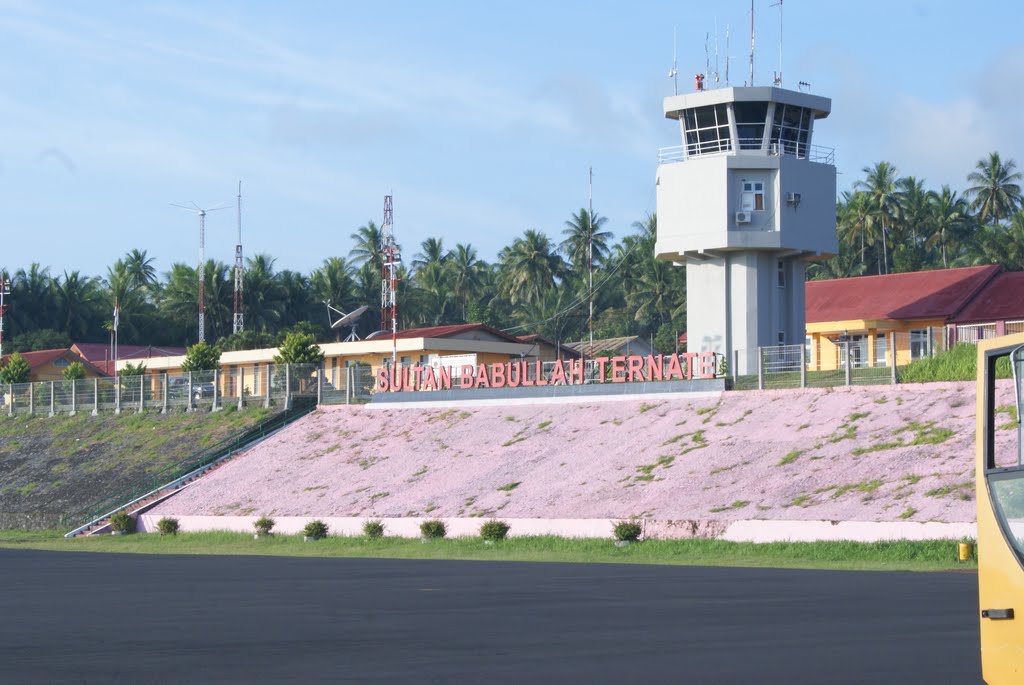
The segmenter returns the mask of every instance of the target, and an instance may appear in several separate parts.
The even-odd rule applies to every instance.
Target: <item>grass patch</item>
[[[741,509],[749,505],[750,503],[749,501],[741,500],[737,500],[730,504],[730,505],[711,508],[709,512],[716,513],[732,510]]]
[[[859,456],[865,454],[893,449],[905,446],[902,442],[897,441],[895,442],[884,442],[878,443],[865,447],[859,447],[852,450],[852,454],[855,456]]]
[[[836,486],[832,495],[833,499],[838,498],[851,491],[861,492],[867,494],[873,493],[884,484],[881,480],[873,479],[854,483],[850,483]]]
[[[542,430],[546,428],[552,424],[551,420],[540,422],[537,426],[538,429]]]
[[[709,539],[665,540],[652,539],[620,549],[611,544],[611,525],[607,539],[573,539],[548,536],[507,538],[501,545],[482,546],[478,537],[448,538],[424,546],[418,538],[377,538],[329,536],[314,545],[304,544],[300,536],[278,535],[253,541],[251,533],[180,533],[174,537],[145,534],[126,536],[102,536],[64,540],[57,531],[0,531],[0,548],[155,554],[197,554],[414,559],[431,559],[726,566],[784,568],[911,571],[933,571],[975,569],[976,562],[955,562],[955,540],[859,542],[813,542],[740,543]]]
[[[789,507],[795,506],[799,507],[803,507],[809,503],[811,499],[810,495],[802,494],[792,499],[786,506]]]
[[[510,482],[495,489],[498,491],[506,492],[510,492],[514,490],[521,485],[521,482]]]
[[[804,454],[805,450],[794,449],[786,455],[778,462],[777,466],[784,466],[794,462],[802,455]]]
[[[907,507],[899,516],[900,519],[908,519],[914,516],[918,511],[913,507],[908,505]]]
[[[913,432],[914,436],[907,445],[940,444],[946,441],[955,434],[951,429],[940,427],[935,427],[935,422],[933,421],[924,424],[914,421],[896,431],[896,434],[909,431]]]
[[[967,501],[971,500],[974,492],[974,483],[969,481],[959,483],[949,484],[926,491],[925,495],[929,497],[943,498],[953,496],[960,500]]]
[[[664,455],[659,457],[654,463],[635,467],[637,472],[642,475],[633,478],[637,481],[649,481],[653,480],[653,472],[655,468],[661,467],[666,469],[671,467],[676,457],[673,455]]]

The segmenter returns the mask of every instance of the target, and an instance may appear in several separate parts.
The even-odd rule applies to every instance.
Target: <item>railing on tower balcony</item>
[[[695,143],[661,148],[658,152],[658,165],[682,162],[691,157],[731,154],[736,154],[731,146],[720,141],[714,141],[705,143]],[[799,159],[805,159],[813,162],[835,165],[835,152],[834,148],[816,145],[810,145],[794,142],[784,141],[769,143],[769,156],[793,156]],[[739,149],[751,151],[760,150],[760,145],[754,146],[755,140],[739,139]]]

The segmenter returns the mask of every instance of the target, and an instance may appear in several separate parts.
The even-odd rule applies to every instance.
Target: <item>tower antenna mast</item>
[[[782,86],[783,82],[783,0],[776,0],[778,1],[770,6],[775,7],[776,5],[779,9],[779,71],[774,80],[774,85],[780,87]]]
[[[669,72],[669,77],[673,79],[673,94],[678,96],[677,65],[677,43],[676,28],[674,25],[673,32],[673,58],[672,67]]]
[[[589,350],[593,355],[593,231],[594,221],[593,216],[592,193],[593,169],[591,165],[589,169],[588,192],[588,292],[589,314],[588,318],[589,340]]]
[[[381,233],[382,272],[381,277],[381,330],[391,330],[393,347],[392,356],[392,370],[396,369],[397,363],[397,303],[396,296],[398,279],[397,270],[401,260],[400,252],[394,238],[393,222],[392,194],[384,197],[384,215]]]
[[[751,5],[750,14],[751,18],[750,35],[751,42],[750,45],[749,72],[749,86],[754,86],[754,55],[755,45],[754,0],[751,0]]]
[[[201,208],[193,201],[191,206],[172,204],[172,206],[197,214],[199,218],[199,261],[197,270],[198,286],[198,342],[205,342],[205,219],[207,212],[216,211],[227,208],[222,205],[206,208]]]
[[[237,200],[237,242],[235,248],[234,287],[234,312],[232,334],[240,334],[244,329],[244,303],[243,299],[244,277],[243,252],[241,233],[242,224],[241,219],[241,182],[239,180]]]
[[[2,359],[3,331],[3,320],[8,306],[4,302],[5,296],[9,297],[11,292],[10,285],[10,281],[4,274],[0,274],[0,359]]]

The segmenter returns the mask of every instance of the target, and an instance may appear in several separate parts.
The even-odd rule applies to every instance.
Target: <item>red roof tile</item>
[[[854,320],[893,320],[946,319],[955,315],[988,283],[1001,272],[998,265],[981,266],[820,281],[809,281],[806,285],[806,323]]]
[[[118,359],[123,360],[139,359],[153,357],[176,356],[185,355],[187,351],[185,347],[174,347],[131,345],[118,345]],[[110,345],[106,343],[81,343],[75,342],[72,347],[83,357],[93,363],[107,361],[110,357]]]
[[[975,323],[1011,320],[1024,320],[1024,272],[1000,273],[993,279],[965,306],[953,317],[952,323]]]
[[[439,326],[401,330],[395,335],[398,339],[421,338],[445,338],[473,331],[483,331],[509,342],[518,343],[522,342],[515,337],[481,323],[470,323],[466,324]],[[374,339],[383,339],[389,337],[388,332],[381,332]]]

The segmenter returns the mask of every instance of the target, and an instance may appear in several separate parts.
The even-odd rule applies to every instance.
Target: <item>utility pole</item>
[[[381,277],[381,330],[391,330],[393,347],[392,362],[392,374],[397,370],[397,273],[401,258],[393,233],[393,219],[392,196],[387,194],[384,199],[384,216],[381,233],[382,272]]]
[[[207,212],[225,209],[222,205],[206,209],[199,207],[194,201],[191,207],[172,203],[172,205],[180,209],[198,214],[199,218],[199,262],[197,270],[198,284],[198,303],[199,307],[198,322],[198,342],[205,342],[205,218]]]
[[[3,321],[7,306],[4,302],[5,296],[10,297],[10,280],[5,276],[0,275],[0,359],[2,359],[3,333]]]
[[[234,288],[234,313],[232,334],[240,334],[244,329],[244,304],[243,297],[244,277],[243,254],[241,232],[241,181],[239,181],[237,200],[237,241],[235,249]]]

